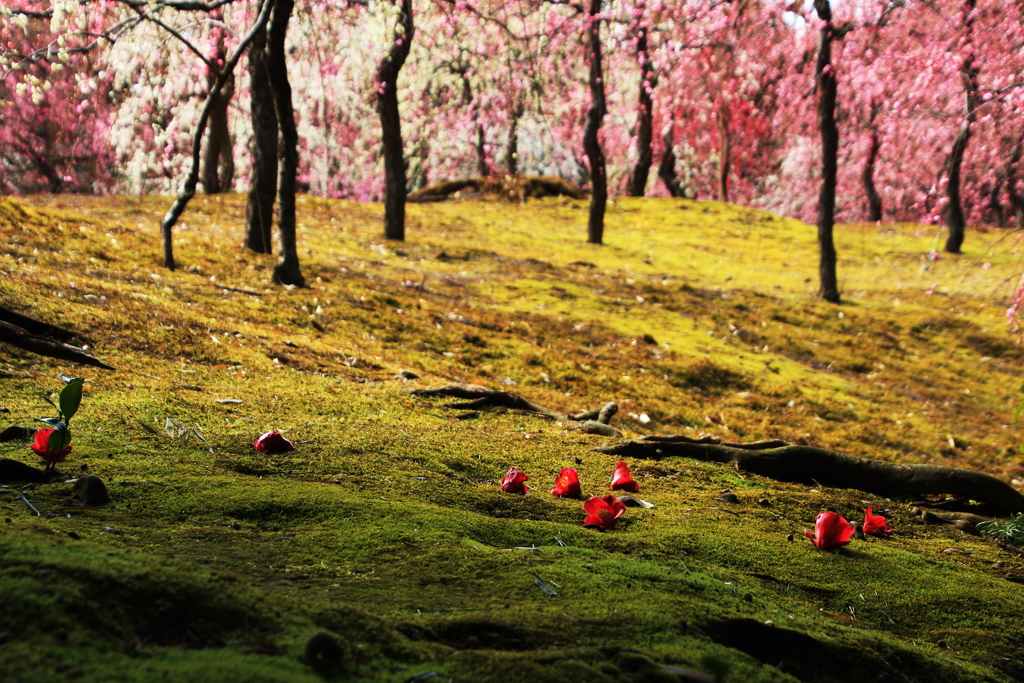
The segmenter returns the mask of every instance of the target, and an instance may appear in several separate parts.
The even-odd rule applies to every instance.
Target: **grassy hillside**
[[[381,207],[307,198],[299,200],[300,254],[310,288],[288,290],[268,285],[273,259],[240,250],[244,197],[194,200],[175,234],[180,272],[161,269],[157,226],[167,199],[54,197],[0,202],[0,303],[87,334],[94,352],[117,371],[87,370],[2,347],[0,427],[51,415],[42,397],[60,389],[59,373],[88,377],[72,453],[62,467],[70,479],[86,470],[105,479],[114,502],[92,510],[70,505],[70,483],[44,484],[23,492],[43,515],[37,518],[12,488],[0,489],[0,669],[5,680],[316,681],[302,651],[315,631],[335,633],[346,645],[337,676],[351,680],[655,681],[684,680],[674,666],[720,675],[726,681],[1011,681],[1024,677],[1021,655],[1024,564],[1017,551],[948,526],[926,524],[914,508],[921,500],[886,500],[866,492],[778,483],[724,466],[679,459],[629,464],[651,509],[630,508],[616,530],[603,534],[583,527],[581,502],[548,496],[559,467],[578,467],[585,494],[605,495],[616,457],[591,450],[612,441],[516,411],[486,409],[473,419],[408,391],[458,381],[511,390],[562,413],[619,401],[615,425],[627,435],[708,433],[739,441],[779,438],[892,462],[945,464],[981,470],[1024,487],[1015,410],[1024,355],[1000,317],[1021,269],[1015,234],[970,233],[967,255],[929,260],[935,229],[909,225],[842,225],[837,232],[844,306],[817,303],[815,229],[795,221],[716,202],[620,200],[611,205],[604,248],[584,244],[586,209],[582,201],[540,200],[519,206],[472,200],[410,207],[407,243],[381,241]],[[801,534],[825,508],[859,520],[863,506],[884,512],[897,532],[891,539],[856,541],[841,552],[818,552]],[[263,456],[252,449],[253,438],[272,428],[301,443],[290,453]],[[504,494],[496,484],[512,464],[530,475],[531,496]],[[0,456],[36,463],[26,443],[0,443]],[[207,441],[166,435],[168,417],[199,433]],[[740,502],[718,500],[727,488]]]

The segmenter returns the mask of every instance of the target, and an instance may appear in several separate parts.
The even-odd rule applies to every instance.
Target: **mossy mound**
[[[780,438],[893,462],[928,462],[980,469],[1009,480],[1022,474],[1013,420],[1022,352],[1007,339],[992,290],[1016,268],[1012,248],[995,247],[976,268],[970,256],[931,263],[918,226],[846,226],[839,230],[840,273],[852,303],[838,308],[810,300],[815,264],[813,227],[713,201],[621,200],[611,206],[605,248],[585,245],[586,202],[547,198],[517,206],[481,201],[410,206],[409,243],[381,243],[379,206],[300,198],[300,245],[308,290],[271,287],[273,260],[239,249],[244,197],[196,199],[174,238],[182,273],[161,270],[157,228],[165,199],[38,198],[0,203],[0,297],[5,305],[82,333],[116,372],[88,371],[5,348],[0,393],[4,423],[27,425],[51,411],[40,396],[59,389],[59,373],[88,377],[66,479],[85,469],[105,480],[113,502],[97,509],[72,505],[70,482],[0,489],[0,670],[9,680],[319,680],[304,651],[314,632],[331,632],[344,647],[333,673],[343,680],[669,681],[690,669],[728,681],[1012,681],[1022,679],[1019,554],[953,527],[926,524],[912,507],[925,501],[884,499],[866,492],[777,483],[720,465],[676,459],[629,462],[641,497],[655,508],[632,508],[608,534],[584,528],[581,502],[548,495],[560,467],[577,467],[585,495],[604,495],[617,458],[591,450],[610,441],[514,410],[485,410],[469,416],[407,390],[459,381],[512,390],[562,413],[619,401],[616,425],[628,435],[708,432],[733,440]],[[802,537],[822,509],[858,520],[865,506],[887,515],[896,535],[821,553]],[[299,443],[293,452],[261,455],[251,447],[256,436],[272,428]],[[512,464],[529,475],[530,495],[504,494],[496,484]],[[0,443],[0,456],[35,462],[25,443]]]

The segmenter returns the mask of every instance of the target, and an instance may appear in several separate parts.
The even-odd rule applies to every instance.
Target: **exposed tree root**
[[[477,194],[496,195],[506,201],[520,202],[527,198],[555,196],[566,196],[576,199],[584,199],[585,193],[579,186],[560,178],[552,176],[524,176],[497,175],[488,177],[478,177],[444,181],[428,185],[408,195],[407,202],[418,203],[444,200],[456,193],[468,190]]]
[[[23,327],[0,318],[0,341],[25,350],[41,355],[111,370],[115,369],[77,347],[46,337],[31,333]],[[53,328],[64,333],[60,328]]]
[[[410,392],[415,395],[426,396],[443,396],[456,398],[469,399],[465,402],[446,404],[445,408],[461,410],[476,410],[489,407],[502,407],[520,410],[542,417],[565,423],[579,423],[578,429],[584,433],[589,433],[615,437],[620,437],[621,433],[609,424],[611,419],[618,412],[618,405],[611,401],[601,408],[582,412],[574,415],[560,413],[525,399],[521,396],[512,392],[488,389],[482,386],[473,384],[452,383],[447,386],[435,389],[417,389]]]
[[[814,447],[794,445],[778,440],[744,444],[724,442],[713,435],[694,440],[683,436],[648,436],[619,444],[595,449],[600,452],[626,457],[658,459],[684,457],[706,461],[734,464],[745,471],[783,481],[862,490],[882,495],[953,494],[985,502],[1006,513],[1024,512],[1024,496],[1007,483],[986,474],[952,467],[928,465],[901,465],[860,458]]]

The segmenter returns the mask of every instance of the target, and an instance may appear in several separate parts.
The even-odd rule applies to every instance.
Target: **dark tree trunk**
[[[463,82],[463,101],[465,105],[469,107],[473,119],[475,134],[475,139],[474,146],[477,158],[478,168],[478,176],[487,178],[490,174],[490,167],[486,159],[485,136],[485,131],[479,119],[479,113],[473,103],[473,96],[472,87],[467,72],[463,71],[461,75]]]
[[[305,282],[300,270],[296,240],[296,181],[298,162],[298,138],[287,71],[285,44],[289,20],[294,7],[294,0],[276,0],[267,32],[267,69],[280,131],[278,150],[279,175],[278,180],[278,207],[277,222],[281,254],[273,272],[274,283],[304,287]]]
[[[822,176],[819,197],[817,226],[820,255],[819,275],[820,279],[819,295],[826,301],[839,304],[840,298],[837,280],[837,256],[834,244],[833,234],[837,176],[838,130],[835,118],[837,83],[834,68],[831,63],[831,49],[835,28],[831,22],[831,10],[829,0],[815,0],[814,6],[820,19],[826,22],[820,32],[820,43],[816,66],[816,75],[819,98],[818,105],[818,120],[822,141]]]
[[[524,112],[524,108],[521,104],[517,104],[512,111],[512,117],[508,141],[506,148],[506,165],[509,175],[515,177],[518,173],[518,122]]]
[[[588,19],[588,55],[590,63],[589,83],[592,100],[584,133],[583,146],[589,161],[592,189],[589,211],[588,228],[588,242],[594,244],[603,244],[604,219],[607,200],[607,185],[605,157],[599,141],[598,134],[607,111],[603,78],[599,15],[601,11],[602,0],[591,0]]]
[[[228,126],[228,108],[234,93],[234,75],[231,74],[224,86],[218,93],[209,95],[212,99],[210,116],[205,147],[203,151],[203,161],[200,181],[206,194],[217,194],[230,190],[233,176],[233,153],[230,132]],[[218,63],[223,64],[227,57],[223,39],[224,32],[216,28],[218,35],[216,57]],[[211,91],[216,81],[217,73],[208,70],[207,84]],[[214,15],[217,20],[221,17]]]
[[[960,193],[962,161],[972,134],[972,126],[976,119],[976,111],[978,103],[978,79],[979,71],[974,65],[974,55],[971,51],[964,60],[961,70],[965,93],[965,115],[946,162],[947,190],[946,220],[948,229],[948,234],[944,249],[948,253],[960,254],[964,238],[966,223]],[[970,46],[972,39],[972,29],[974,19],[971,15],[976,5],[976,0],[964,0],[962,7],[963,23],[966,43]]]
[[[1018,140],[1013,150],[1010,158],[1007,164],[1006,177],[1006,189],[1010,208],[1014,213],[1015,219],[1015,223],[1014,227],[1018,229],[1024,227],[1024,199],[1018,194],[1016,186],[1016,174],[1018,165],[1024,152],[1024,137]]]
[[[262,30],[250,44],[248,65],[251,99],[251,114],[253,130],[253,142],[252,149],[253,167],[246,208],[246,218],[245,247],[262,254],[272,254],[272,226],[278,176],[277,148],[278,144],[278,122],[274,104],[273,90],[270,85],[266,51],[267,39],[266,30]]]
[[[228,106],[233,93],[233,84],[230,80],[226,87],[214,98],[203,156],[201,183],[206,194],[218,194],[230,189],[230,177],[224,172],[229,168],[233,170],[233,162],[230,158],[231,148],[231,141],[228,125]]]
[[[877,127],[871,126],[871,141],[866,162],[861,174],[861,178],[867,199],[869,220],[879,222],[882,218],[882,200],[876,190],[873,177],[878,154],[880,150],[881,144]]]
[[[640,68],[640,82],[638,104],[637,160],[629,183],[629,196],[640,197],[644,196],[651,166],[653,162],[652,142],[653,138],[653,101],[651,91],[656,85],[656,78],[653,73],[648,52],[648,29],[643,25],[639,29],[637,44],[637,58]]]
[[[382,128],[382,141],[385,172],[385,214],[384,239],[405,240],[406,173],[397,90],[398,75],[408,56],[414,33],[412,6],[411,0],[401,0],[401,12],[392,45],[387,55],[379,64],[375,80],[381,90],[377,100],[377,109]]]
[[[997,228],[1004,228],[1006,219],[1005,212],[1000,200],[1000,195],[1002,191],[1003,181],[1001,174],[997,172],[997,179],[993,184],[989,192],[989,208],[992,215],[992,221]]]
[[[719,108],[717,119],[719,150],[720,161],[718,183],[718,200],[724,202],[728,202],[728,179],[730,171],[731,146],[730,125],[730,115],[726,105],[722,104]]]
[[[235,67],[242,54],[249,46],[257,33],[263,31],[267,24],[270,14],[270,6],[269,2],[260,9],[256,23],[242,39],[232,55],[222,69],[200,113],[193,136],[190,170],[182,190],[161,222],[161,234],[165,267],[172,271],[176,268],[173,253],[173,227],[195,193],[199,177],[201,144],[208,122],[213,102],[210,98],[217,95],[232,75]]]
[[[672,138],[671,127],[664,137],[664,150],[661,161],[658,168],[658,176],[663,182],[671,196],[677,198],[681,198],[685,197],[685,190],[682,185],[678,180],[675,168],[676,159],[673,148],[674,142]]]

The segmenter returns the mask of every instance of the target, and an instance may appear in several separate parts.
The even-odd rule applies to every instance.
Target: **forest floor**
[[[592,450],[616,441],[515,410],[485,409],[469,415],[409,390],[465,381],[512,392],[562,413],[620,403],[613,424],[629,438],[649,434],[716,435],[730,441],[781,439],[894,463],[950,465],[982,471],[1024,488],[1020,430],[1014,422],[1024,358],[1002,315],[1023,269],[1018,232],[970,231],[965,254],[930,260],[938,229],[919,225],[844,225],[837,228],[842,306],[816,301],[817,251],[813,226],[733,205],[665,199],[618,199],[609,205],[605,247],[585,244],[586,202],[551,198],[518,205],[469,200],[410,206],[406,243],[383,242],[381,206],[303,197],[299,201],[300,257],[309,288],[289,290],[269,284],[274,259],[241,249],[244,196],[197,197],[174,233],[179,271],[162,269],[158,225],[168,199],[55,196],[0,201],[0,304],[83,333],[109,372],[0,348],[0,428],[53,416],[43,397],[61,389],[60,374],[88,378],[63,479],[46,485],[0,487],[0,678],[6,681],[317,681],[303,651],[317,630],[336,635],[345,652],[316,651],[340,680],[541,681],[1012,681],[1024,679],[1024,561],[1018,549],[922,519],[917,508],[937,497],[883,498],[866,491],[780,483],[723,465],[676,458],[628,463],[650,509],[630,508],[613,532],[584,529],[582,503],[548,494],[561,467],[578,468],[585,495],[605,495],[617,457]],[[856,540],[841,551],[820,552],[802,534],[826,508],[858,521],[866,507],[888,516],[892,538]],[[86,470],[107,482],[113,502],[93,509],[72,505],[70,481]],[[253,439],[273,428],[299,443],[294,452],[255,453]],[[505,493],[497,485],[511,465],[530,475],[528,496]],[[0,443],[0,456],[38,464],[26,442]]]

